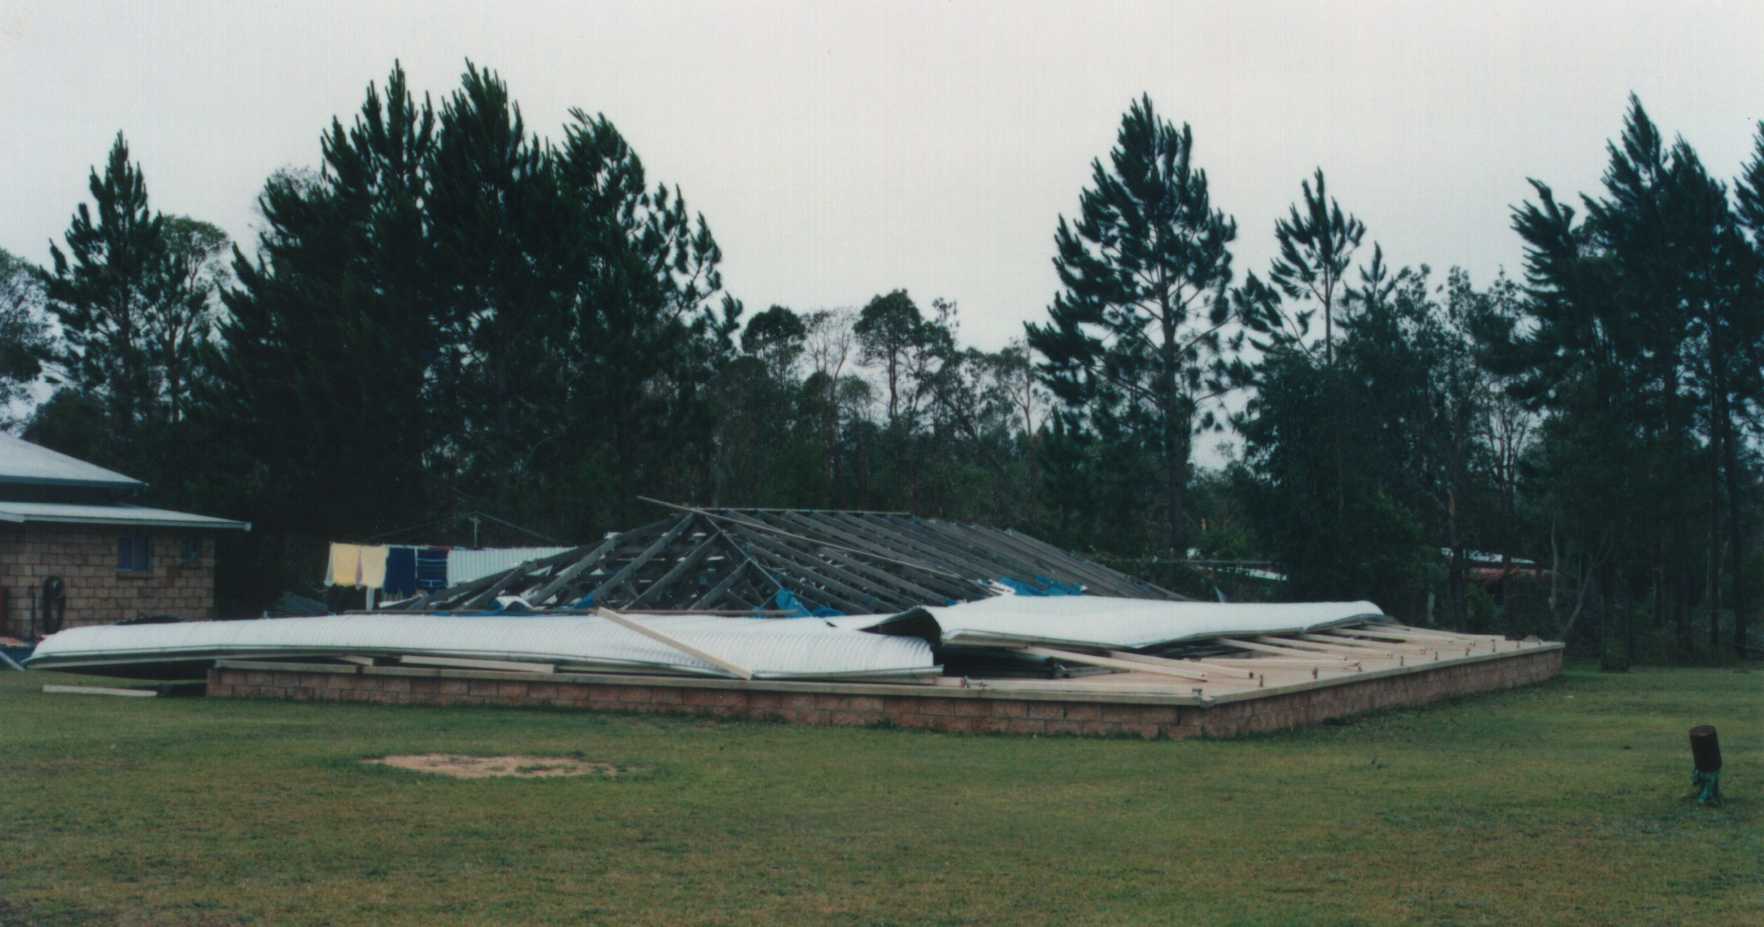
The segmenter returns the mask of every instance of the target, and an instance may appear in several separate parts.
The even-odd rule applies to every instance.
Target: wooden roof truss
[[[755,612],[870,614],[899,612],[917,606],[971,601],[999,594],[1002,583],[1029,594],[1085,593],[1093,595],[1169,599],[1181,596],[1017,532],[895,513],[784,509],[703,509],[660,503],[676,511],[671,517],[487,577],[417,597],[395,608],[432,612],[494,611],[507,596],[518,596],[531,608],[566,611],[603,607],[634,611]]]

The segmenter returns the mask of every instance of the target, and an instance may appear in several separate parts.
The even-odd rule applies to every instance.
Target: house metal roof
[[[169,510],[122,504],[86,504],[8,501],[0,501],[0,523],[27,524],[122,525],[127,526],[250,531],[251,523]]]
[[[90,487],[129,490],[146,486],[143,482],[119,473],[32,443],[8,434],[0,433],[0,484]]]

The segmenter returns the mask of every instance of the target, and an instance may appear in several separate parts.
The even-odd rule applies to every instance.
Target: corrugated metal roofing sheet
[[[487,576],[514,568],[529,561],[565,552],[573,548],[565,546],[525,547],[476,549],[472,548],[452,548],[449,553],[447,567],[447,584],[451,586],[472,581]]]
[[[125,525],[129,526],[231,530],[250,530],[251,523],[169,510],[121,504],[83,504],[36,502],[0,501],[0,522],[19,524],[47,523],[62,524]]]
[[[39,645],[29,665],[38,668],[220,658],[313,656],[330,654],[438,656],[567,664],[724,676],[718,668],[607,620],[593,616],[475,617],[417,615],[353,615],[127,626],[81,627],[54,634]],[[643,624],[700,650],[748,668],[761,678],[920,674],[934,671],[931,646],[919,638],[883,636],[836,628],[817,620],[732,619],[701,616],[639,616]]]
[[[97,487],[124,489],[133,489],[146,485],[140,481],[116,472],[32,443],[8,434],[0,433],[0,483]]]
[[[1370,602],[1312,603],[1214,603],[1130,599],[1096,596],[1032,597],[1004,596],[946,607],[922,607],[896,615],[831,619],[836,626],[895,634],[921,634],[927,619],[934,623],[941,644],[982,646],[1001,641],[1020,641],[1054,645],[1130,649],[1213,638],[1303,633],[1383,617],[1382,609]]]

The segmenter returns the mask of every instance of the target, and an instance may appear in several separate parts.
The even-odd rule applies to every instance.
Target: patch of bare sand
[[[641,771],[642,768],[570,757],[517,755],[495,756],[474,756],[434,753],[430,754],[388,756],[364,760],[365,763],[465,779],[498,778],[546,778],[588,776],[611,779]]]

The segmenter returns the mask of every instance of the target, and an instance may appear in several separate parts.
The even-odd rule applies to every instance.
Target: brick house
[[[59,577],[65,627],[108,623],[144,616],[173,615],[185,618],[214,618],[215,547],[234,531],[249,531],[249,523],[137,505],[129,501],[146,488],[139,480],[4,434],[0,434],[0,634],[21,637],[45,631],[44,594],[46,581]]]

